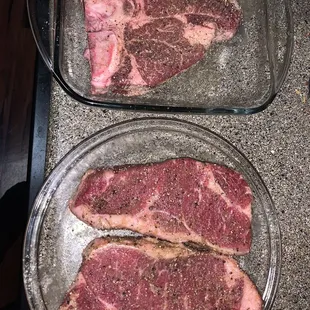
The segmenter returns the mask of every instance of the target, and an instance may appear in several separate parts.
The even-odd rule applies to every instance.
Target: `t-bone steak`
[[[126,229],[178,243],[190,242],[203,246],[207,246],[225,254],[237,254],[241,255],[249,252],[251,244],[251,208],[252,196],[250,188],[244,179],[239,173],[224,166],[209,163],[205,163],[188,158],[167,160],[163,162],[143,165],[130,165],[105,169],[89,170],[82,179],[75,195],[70,202],[70,209],[79,219],[96,228],[103,229]]]
[[[105,93],[109,89],[115,92],[130,95],[138,95],[157,85],[162,83],[173,76],[185,70],[202,59],[206,51],[212,42],[228,40],[236,33],[241,20],[241,11],[235,0],[84,0],[86,27],[88,38],[88,48],[85,55],[90,60],[92,93],[96,94]]]
[[[102,238],[94,240],[84,251],[84,259],[74,283],[66,295],[59,310],[148,310],[186,310],[262,310],[262,300],[255,286],[244,272],[240,270],[235,260],[222,255],[209,252],[202,252],[192,251],[183,246],[171,244],[163,241],[157,241],[151,238],[129,239]]]

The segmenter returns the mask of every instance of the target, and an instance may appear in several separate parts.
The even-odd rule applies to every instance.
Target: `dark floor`
[[[26,9],[26,0],[0,0],[0,40],[1,44],[0,55],[0,199],[4,195],[6,191],[19,182],[26,181],[29,140],[29,134],[33,89],[33,85],[36,51],[28,21]],[[9,232],[3,232],[1,229],[0,241],[0,245],[6,244],[6,248],[0,252],[0,301],[0,308],[6,307],[14,302],[19,292],[20,276],[21,252],[23,233],[19,233],[16,237],[16,232],[8,239]],[[3,210],[8,207],[0,202],[1,213],[0,224],[1,228],[8,226],[1,223],[1,219],[8,221],[8,218],[4,219]],[[15,215],[19,219],[14,222],[22,223],[21,217],[24,212],[19,212],[19,210],[15,210]],[[12,232],[16,224],[11,224]],[[6,241],[10,239],[10,244]]]

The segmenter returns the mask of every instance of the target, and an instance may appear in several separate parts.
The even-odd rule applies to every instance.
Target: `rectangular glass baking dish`
[[[79,102],[92,106],[115,109],[166,112],[176,112],[211,114],[249,114],[261,111],[271,103],[279,90],[286,76],[289,67],[293,46],[293,25],[291,9],[289,0],[238,0],[243,15],[241,24],[235,36],[228,41],[212,44],[205,54],[204,59],[183,72],[144,94],[136,96],[117,95],[109,93],[96,95],[92,94],[90,83],[91,79],[89,62],[84,56],[85,50],[88,46],[84,17],[84,9],[83,0],[27,0],[29,17],[34,36],[39,50],[46,64],[57,81],[68,94]]]

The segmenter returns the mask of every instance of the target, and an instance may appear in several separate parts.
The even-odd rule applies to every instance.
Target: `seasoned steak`
[[[131,309],[174,310],[182,309],[199,310],[262,310],[262,300],[256,288],[249,278],[238,266],[234,259],[221,255],[209,252],[197,252],[180,245],[176,245],[150,238],[135,239],[131,238],[118,239],[114,238],[101,238],[93,241],[84,251],[84,258],[78,274],[74,283],[66,295],[59,310],[109,310]]]
[[[126,229],[178,243],[189,242],[208,247],[226,254],[244,254],[249,252],[251,244],[251,208],[252,196],[250,188],[239,173],[223,166],[208,163],[204,163],[188,158],[168,160],[164,162],[144,165],[134,165],[105,169],[89,170],[83,177],[76,193],[70,203],[70,209],[79,219],[96,228],[103,229]]]
[[[130,95],[138,95],[157,85],[162,83],[173,76],[185,70],[202,59],[206,51],[213,42],[228,40],[235,34],[241,20],[241,11],[235,0],[88,0],[84,0],[86,27],[88,38],[88,48],[85,55],[90,61],[92,80],[92,93],[104,93],[109,89],[115,92]]]

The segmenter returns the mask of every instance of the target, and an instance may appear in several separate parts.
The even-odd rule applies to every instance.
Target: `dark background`
[[[0,207],[1,211],[0,222],[0,309],[17,309],[18,305],[21,286],[21,253],[24,231],[27,219],[28,191],[27,172],[30,141],[30,132],[33,105],[34,83],[36,56],[36,49],[28,20],[25,0],[0,0],[0,122]]]

